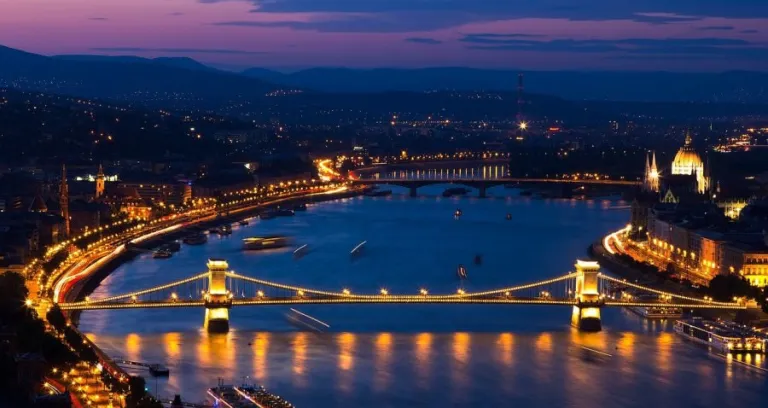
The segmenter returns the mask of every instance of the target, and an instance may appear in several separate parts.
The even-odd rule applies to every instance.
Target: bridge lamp
[[[510,291],[506,291],[505,293],[504,291],[504,295],[507,297],[510,297],[511,295]]]
[[[428,295],[428,291],[426,289],[422,288],[421,290],[420,288],[420,294],[424,296],[427,296]]]
[[[304,291],[302,290],[298,290],[297,293],[298,296],[300,297],[304,296]]]
[[[389,294],[388,290],[384,288],[383,287],[380,291],[381,295],[386,296]]]
[[[460,288],[460,289],[457,290],[457,294],[462,295],[466,294],[465,293],[465,291],[464,290]]]
[[[175,302],[178,298],[178,296],[175,292],[171,294],[171,297]]]
[[[85,302],[90,302],[90,297],[88,296],[85,297]]]
[[[351,293],[349,289],[344,288],[342,292],[345,295],[350,295]]]
[[[137,297],[136,295],[132,295],[131,298],[132,302],[136,303],[135,302],[137,301]]]

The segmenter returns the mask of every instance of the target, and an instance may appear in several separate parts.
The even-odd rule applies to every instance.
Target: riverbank
[[[137,244],[133,245],[134,249],[119,246],[113,251],[104,257],[90,263],[89,268],[94,268],[92,273],[81,279],[66,290],[62,297],[67,302],[73,302],[80,301],[93,292],[115,269],[139,255],[142,250],[149,251],[171,241],[180,239],[194,231],[202,231],[226,223],[233,223],[252,216],[263,210],[283,206],[289,207],[304,204],[308,204],[353,197],[363,194],[366,189],[349,189],[333,193],[323,193],[293,197],[289,197],[231,210],[209,219],[202,219],[198,222],[190,223],[167,233],[156,235]],[[76,325],[80,312],[74,312],[69,316]],[[113,256],[101,265],[96,265],[107,256]]]

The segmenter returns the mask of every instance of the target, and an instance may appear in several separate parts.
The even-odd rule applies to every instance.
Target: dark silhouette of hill
[[[216,68],[210,67],[191,58],[187,57],[167,57],[147,58],[135,56],[115,56],[93,55],[57,55],[52,58],[74,61],[93,62],[111,62],[134,63],[142,63],[162,65],[192,70],[207,71],[218,71]]]
[[[524,71],[526,88],[538,93],[556,95],[567,99],[580,100],[681,101],[733,102],[760,103],[768,102],[768,73],[735,71],[720,73],[629,72],[528,71]],[[407,69],[373,69],[367,70],[340,68],[316,68],[285,74],[259,68],[245,70],[242,74],[284,85],[330,92],[358,92],[421,91],[437,89],[474,90],[513,90],[517,88],[517,76],[520,71],[445,67],[441,68]]]
[[[149,63],[129,57],[115,59],[103,58],[57,58],[38,55],[0,46],[0,86],[10,86],[92,97],[110,98],[122,100],[155,101],[195,101],[200,107],[217,106],[227,101],[244,99],[255,100],[261,98],[276,87],[261,80],[216,70],[187,69],[191,65],[187,60],[163,59]]]

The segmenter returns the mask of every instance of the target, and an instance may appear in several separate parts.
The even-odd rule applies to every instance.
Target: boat
[[[171,241],[160,246],[160,249],[165,250],[172,252],[178,252],[181,248],[181,244],[177,241]]]
[[[308,251],[308,244],[304,244],[296,249],[293,253],[294,258],[300,258],[304,256]]]
[[[208,230],[209,234],[218,234],[220,233],[220,229],[217,227],[215,227]]]
[[[249,221],[247,220],[241,220],[237,223],[241,226],[245,226],[249,225]]]
[[[457,209],[454,213],[454,216],[457,218],[463,215],[463,213],[461,209]]]
[[[161,377],[169,376],[169,369],[166,367],[162,365],[158,364],[150,364],[148,368],[151,375],[157,377]]]
[[[294,216],[295,214],[294,210],[290,209],[278,209],[274,211],[274,215],[279,217],[290,216]]]
[[[350,251],[350,255],[353,256],[357,255],[361,253],[364,247],[367,243],[367,241],[363,241],[356,246]]]
[[[224,224],[226,225],[222,225],[219,229],[219,234],[222,235],[228,235],[232,234],[232,229],[230,225],[228,224]]]
[[[307,209],[307,205],[304,203],[302,203],[297,205],[293,208],[294,213],[296,211],[306,211]]]
[[[286,315],[287,320],[292,324],[296,326],[301,329],[307,329],[318,332],[321,332],[330,327],[327,323],[301,312],[295,309],[291,308],[289,312]]]
[[[173,255],[170,251],[162,249],[159,249],[153,253],[153,258],[158,259],[164,259],[169,258]]]
[[[449,188],[447,189],[442,193],[443,197],[448,197],[464,195],[468,193],[470,191],[466,188],[462,187],[456,187],[454,188]]]
[[[640,307],[638,306],[627,307],[630,311],[644,318],[653,320],[658,319],[677,319],[682,317],[683,313],[682,309],[678,307],[666,306]]]
[[[507,214],[506,215],[506,220],[510,220],[512,219],[512,215],[509,213]]]
[[[457,269],[457,275],[461,280],[467,279],[468,275],[467,274],[466,268],[462,265],[460,264]]]
[[[291,240],[287,237],[274,235],[275,236],[251,237],[243,239],[243,250],[259,250],[281,248],[289,245]]]
[[[199,245],[203,244],[207,242],[207,238],[204,234],[200,233],[197,233],[192,235],[188,236],[183,239],[183,242],[188,245]]]
[[[736,353],[765,353],[766,347],[766,340],[756,336],[751,332],[730,327],[717,322],[704,320],[700,318],[694,318],[686,320],[676,320],[674,327],[674,331],[681,336],[697,343],[707,345],[715,350],[725,354]]]
[[[369,191],[365,193],[365,196],[372,197],[381,197],[388,196],[392,195],[392,190],[388,189],[386,190],[375,190]]]

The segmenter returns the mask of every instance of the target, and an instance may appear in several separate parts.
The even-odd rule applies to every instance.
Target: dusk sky
[[[394,67],[457,66],[556,70],[579,69],[607,69],[722,70],[737,69],[768,70],[768,0],[307,0],[0,0],[0,44],[42,54],[87,54],[156,56],[187,56],[212,65],[234,69],[252,67],[311,67],[315,66]]]

